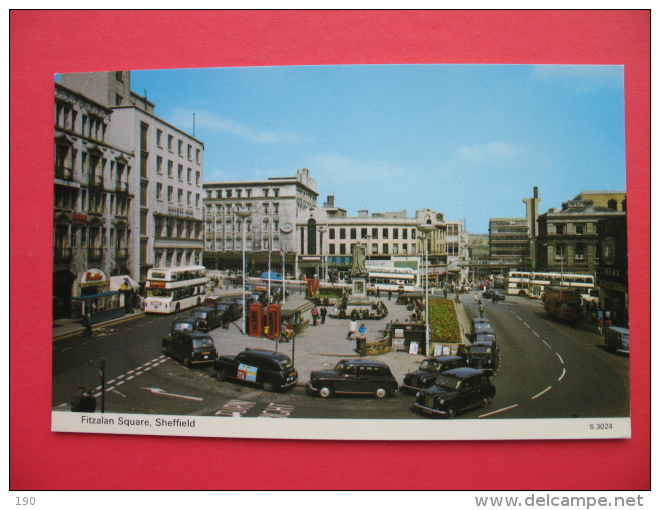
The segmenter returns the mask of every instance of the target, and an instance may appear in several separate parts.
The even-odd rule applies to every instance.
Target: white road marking
[[[537,338],[540,338],[540,336],[537,332],[533,331],[532,331],[535,336],[537,336]]]
[[[549,344],[544,340],[541,341],[549,348],[552,349],[552,346]]]
[[[559,359],[562,364],[564,364],[563,360],[559,354],[557,353],[555,353],[556,355]]]
[[[488,417],[489,416],[512,409],[519,406],[516,404],[511,406],[494,411],[493,412],[478,416],[478,418]]]
[[[530,330],[531,328],[527,323],[523,321],[523,323],[526,327],[527,326]]]
[[[552,386],[550,386],[544,390],[536,395],[530,398],[533,400],[539,397],[552,389]]]
[[[183,395],[169,393],[159,388],[153,388],[143,387],[140,389],[144,389],[149,391],[155,394],[180,398],[192,400],[200,401],[204,400],[201,398]]]
[[[558,381],[561,381],[563,378],[566,372],[566,370],[567,369],[563,368],[561,376],[558,379]]]

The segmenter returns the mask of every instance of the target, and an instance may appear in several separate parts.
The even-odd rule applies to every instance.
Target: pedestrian
[[[139,293],[136,292],[134,295],[133,304],[133,308],[132,313],[135,310],[139,310],[140,308],[141,298],[139,294]]]
[[[312,314],[313,326],[317,326],[317,324],[319,312],[318,308],[315,306],[314,306],[311,313]]]
[[[377,287],[376,292],[377,299],[378,298],[380,298],[380,287]]]
[[[392,291],[390,290],[388,290],[388,300],[391,301],[392,293]]]
[[[82,323],[85,330],[84,334],[90,336],[94,335],[93,334],[93,330],[91,321],[91,317],[89,313],[83,314]]]
[[[325,322],[326,317],[327,313],[327,309],[324,305],[320,310],[321,320],[321,324],[324,324]]]
[[[448,293],[447,287],[445,286],[443,290],[444,298],[447,299]]]
[[[357,330],[357,324],[352,318],[349,323],[349,329],[347,337],[348,340],[353,340],[355,337]]]
[[[366,324],[361,324],[358,330],[358,333],[357,338],[360,339],[366,339],[366,333],[367,329],[365,325]]]
[[[479,310],[480,318],[483,318],[484,314],[484,308],[483,304],[480,299],[478,302],[479,304]]]
[[[82,402],[85,392],[85,386],[80,386],[77,391],[72,397],[70,401],[71,407],[71,412],[81,412],[81,406]]]
[[[475,292],[474,298],[474,302],[477,303],[478,301],[478,292]]]

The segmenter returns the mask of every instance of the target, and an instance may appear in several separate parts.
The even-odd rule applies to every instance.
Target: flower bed
[[[447,343],[461,343],[461,333],[459,324],[455,309],[451,300],[447,299],[431,299],[429,302],[429,322],[432,342]]]

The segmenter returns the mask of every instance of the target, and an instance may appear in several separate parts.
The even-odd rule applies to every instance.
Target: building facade
[[[628,256],[626,216],[619,216],[598,221],[598,239],[597,250],[596,283],[600,291],[600,305],[603,309],[613,311],[615,315],[614,321],[616,325],[628,327]]]
[[[600,221],[610,218],[625,216],[625,212],[601,206],[596,206],[592,200],[574,199],[562,204],[561,210],[551,209],[546,213],[539,216],[539,234],[537,239],[538,253],[537,265],[541,271],[574,273],[595,275],[598,264],[598,245],[599,235],[598,226]]]
[[[530,256],[530,243],[528,222],[527,218],[491,218],[489,222],[489,237],[490,259],[489,264],[491,273],[505,275],[511,270],[522,270],[527,267]]]
[[[204,234],[205,242],[204,265],[211,269],[235,271],[242,270],[242,254],[245,247],[248,274],[257,275],[268,269],[269,259],[272,271],[281,272],[283,261],[287,273],[294,274],[296,248],[298,244],[298,232],[295,228],[298,218],[317,206],[316,182],[311,177],[309,169],[299,169],[294,177],[274,177],[261,181],[236,181],[204,183]]]
[[[203,210],[202,205],[203,143],[155,116],[155,105],[130,90],[130,72],[114,72],[61,74],[55,85],[55,174],[53,311],[56,318],[92,312],[92,319],[104,320],[119,311],[131,294],[121,295],[129,288],[138,289],[137,281],[144,280],[148,269],[156,265],[170,266],[200,263],[203,246]]]
[[[135,252],[138,236],[137,226],[130,215],[135,207],[134,156],[132,152],[114,142],[110,135],[113,120],[110,108],[56,82],[55,87],[55,113],[54,233],[53,298],[53,314],[55,318],[69,317],[75,312],[72,300],[78,297],[102,292],[109,289],[109,279],[113,276],[134,274],[137,267]],[[85,278],[88,273],[94,278]]]

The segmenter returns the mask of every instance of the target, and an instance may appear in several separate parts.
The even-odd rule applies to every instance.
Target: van
[[[612,326],[605,329],[604,334],[604,340],[606,348],[614,350],[618,353],[629,354],[629,330],[626,328]]]
[[[264,271],[261,275],[261,279],[268,280],[268,279],[273,280],[277,280],[281,281],[282,279],[282,274],[278,272],[270,272],[270,279],[269,277],[269,273]]]

